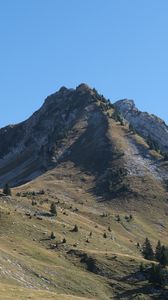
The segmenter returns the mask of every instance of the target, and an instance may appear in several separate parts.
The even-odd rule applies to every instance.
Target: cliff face
[[[120,100],[118,101],[114,104],[117,109],[126,120],[134,127],[137,132],[145,138],[150,138],[159,145],[159,148],[164,152],[168,152],[168,127],[163,120],[152,114],[148,114],[147,112],[142,112],[137,109],[133,100],[123,99],[125,100]]]

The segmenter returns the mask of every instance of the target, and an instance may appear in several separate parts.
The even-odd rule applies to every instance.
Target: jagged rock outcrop
[[[136,108],[135,104],[133,100],[123,99],[125,100],[120,100],[118,101],[114,104],[117,109],[124,118],[125,119],[130,123],[141,136],[145,138],[149,138],[158,144],[160,149],[164,152],[168,152],[168,127],[163,120],[152,114],[150,114],[146,112],[142,112]]]

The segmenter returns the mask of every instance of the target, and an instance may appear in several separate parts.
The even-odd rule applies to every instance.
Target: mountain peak
[[[76,90],[79,91],[86,91],[91,90],[91,87],[88,87],[90,86],[85,83],[82,83],[78,86],[77,86]]]
[[[107,119],[100,105],[102,98],[98,93],[96,94],[87,84],[82,83],[75,89],[69,89],[63,86],[56,92],[46,98],[44,103],[41,108],[37,111],[27,120],[13,127],[6,127],[0,130],[0,180],[2,185],[7,181],[12,185],[17,185],[30,180],[36,177],[66,158],[76,161],[79,155],[79,165],[81,158],[80,156],[83,148],[87,148],[90,141],[88,141],[90,133],[93,131],[93,136],[98,129],[97,127],[99,124],[101,134],[100,145],[104,139],[106,145],[106,139]],[[85,165],[90,164],[91,159],[91,150],[88,150],[86,162],[81,162]],[[75,153],[74,157],[70,158],[70,153]],[[9,171],[6,178],[6,166]],[[22,175],[26,168],[26,176]],[[95,145],[99,143],[96,137]],[[70,150],[73,146],[74,151]],[[104,149],[102,145],[99,148]],[[85,138],[85,130],[87,133]]]
[[[62,86],[59,90],[60,93],[63,93],[69,91],[67,90],[69,89],[64,86]]]

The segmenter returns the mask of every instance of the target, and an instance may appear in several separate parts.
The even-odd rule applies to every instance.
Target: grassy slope
[[[61,165],[56,169],[48,172],[34,181],[21,187],[14,189],[12,199],[1,198],[0,203],[0,262],[1,266],[0,275],[0,299],[47,299],[133,299],[154,299],[155,293],[139,274],[139,262],[150,263],[143,259],[139,250],[136,245],[138,241],[141,245],[147,235],[154,245],[159,238],[165,245],[168,241],[167,235],[168,221],[165,213],[166,205],[163,200],[166,194],[162,185],[152,178],[146,177],[146,184],[142,183],[140,178],[130,178],[132,188],[145,197],[136,198],[136,206],[133,197],[122,199],[115,199],[110,202],[103,202],[101,198],[95,196],[89,192],[93,186],[92,178],[87,174],[83,173],[72,164],[67,162]],[[110,120],[110,133],[117,147],[123,150],[127,148],[127,142],[126,129]],[[38,218],[37,213],[48,212],[52,201],[58,202],[57,207],[58,217],[44,217]],[[16,196],[17,192],[36,190],[45,189],[45,195],[21,197]],[[80,262],[84,254],[94,260],[96,271],[89,272],[87,262]],[[55,240],[49,240],[51,231],[55,232],[58,249],[51,249],[51,244],[55,246]],[[133,218],[129,223],[124,217],[129,214],[133,214]],[[78,224],[79,232],[70,232],[74,225]],[[116,214],[120,214],[121,222],[116,221]],[[31,206],[32,199],[37,200],[37,205]],[[65,236],[66,244],[60,243]],[[107,238],[102,237],[106,231]],[[27,216],[26,213],[30,213],[31,217]],[[110,225],[111,231],[107,230]],[[149,188],[146,190],[147,184]]]

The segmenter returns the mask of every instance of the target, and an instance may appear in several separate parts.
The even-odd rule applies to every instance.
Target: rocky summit
[[[42,107],[22,123],[5,127],[0,129],[0,208],[0,299],[35,299],[84,300],[135,299],[139,300],[168,299],[168,235],[168,128],[164,121],[153,115],[139,111],[132,100],[120,100],[113,104],[111,101],[86,84],[80,84],[76,89],[69,89],[63,86],[60,90],[46,98]]]

